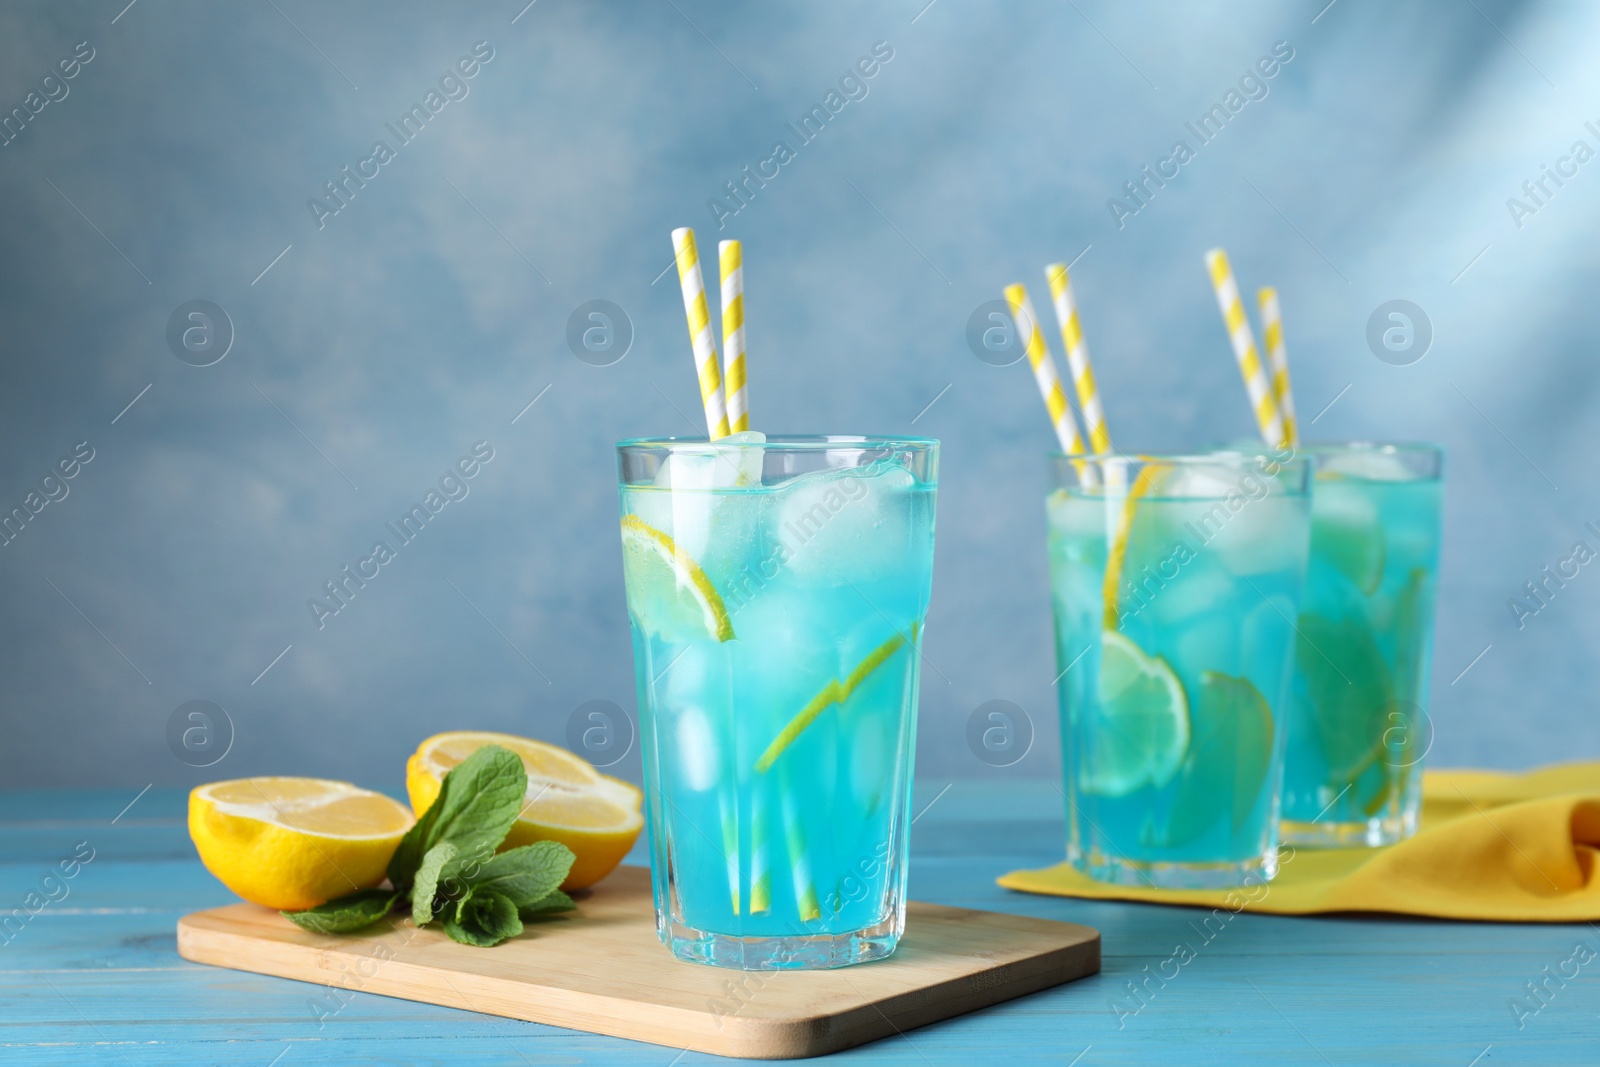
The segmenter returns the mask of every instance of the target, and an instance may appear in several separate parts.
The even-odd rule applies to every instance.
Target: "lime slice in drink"
[[[1239,828],[1254,809],[1269,771],[1273,749],[1274,725],[1270,707],[1260,691],[1246,678],[1208,671],[1201,673],[1198,698],[1191,713],[1193,731],[1188,752],[1179,773],[1165,839],[1159,843],[1170,848],[1190,842],[1220,822],[1229,821],[1234,829]]]
[[[1404,586],[1397,595],[1392,623],[1396,646],[1395,695],[1398,699],[1415,702],[1421,698],[1421,675],[1431,629],[1432,594],[1428,570],[1417,566],[1411,570]]]
[[[1369,627],[1360,619],[1332,619],[1310,612],[1301,614],[1297,628],[1296,663],[1305,680],[1316,738],[1328,769],[1328,785],[1341,786],[1351,781],[1370,764],[1381,745],[1391,698],[1390,673]]]
[[[1385,536],[1376,507],[1368,493],[1361,485],[1325,472],[1317,478],[1312,520],[1313,555],[1320,561],[1324,561],[1346,577],[1365,595],[1372,596],[1381,583],[1387,553]]]
[[[1124,796],[1146,785],[1164,786],[1178,770],[1190,743],[1190,725],[1188,704],[1183,686],[1164,659],[1146,655],[1137,645],[1117,631],[1107,630],[1102,633],[1098,700],[1086,711],[1088,717],[1081,784],[1084,791],[1106,796]]]
[[[705,640],[729,641],[735,637],[729,613],[719,593],[698,563],[678,548],[671,537],[630,514],[622,517],[623,558],[629,606],[645,631],[669,641]]]

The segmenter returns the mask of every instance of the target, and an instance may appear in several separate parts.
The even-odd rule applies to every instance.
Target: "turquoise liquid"
[[[1272,876],[1275,865],[1287,684],[1306,561],[1308,502],[1304,494],[1283,493],[1262,476],[1232,470],[1210,480],[1246,481],[1232,502],[1164,493],[1161,479],[1136,501],[1117,596],[1116,634],[1106,637],[1104,584],[1108,561],[1124,511],[1122,500],[1079,488],[1058,490],[1048,501],[1050,558],[1055,618],[1069,831],[1069,857],[1079,868],[1102,880],[1177,886],[1228,885]],[[1142,683],[1116,696],[1114,648],[1131,642],[1165,684]]]
[[[1427,713],[1438,555],[1442,483],[1436,478],[1391,481],[1320,474],[1314,491],[1310,564],[1293,680],[1283,805],[1286,834],[1295,839],[1350,844],[1386,844],[1414,832],[1419,803],[1422,761],[1432,737]]]
[[[832,966],[891,952],[902,928],[920,638],[931,582],[935,489],[888,462],[855,469],[806,474],[783,482],[701,490],[623,486],[622,511],[668,536],[701,567],[725,605],[734,636],[726,641],[662,619],[662,591],[634,569],[627,576],[659,923],[663,939],[684,957],[747,967]],[[757,764],[809,703],[821,708],[763,771]],[[807,948],[795,938],[840,939],[832,947]]]

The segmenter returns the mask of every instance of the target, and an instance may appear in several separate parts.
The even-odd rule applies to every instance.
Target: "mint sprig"
[[[441,918],[445,932],[458,942],[487,948],[523,932],[523,919],[575,908],[570,898],[558,888],[576,859],[571,850],[558,842],[542,841],[495,854],[521,812],[527,785],[525,769],[516,754],[498,746],[485,746],[446,773],[438,798],[404,837],[387,867],[393,890],[363,890],[307,910],[282,913],[300,927],[319,933],[352,933],[381,920],[403,898],[410,902],[414,922],[420,927]]]
[[[401,892],[409,890],[423,856],[440,841],[450,841],[462,856],[488,856],[503,840],[520,813],[526,789],[526,771],[518,757],[501,746],[482,747],[445,775],[438,798],[405,836],[388,866],[389,881]]]

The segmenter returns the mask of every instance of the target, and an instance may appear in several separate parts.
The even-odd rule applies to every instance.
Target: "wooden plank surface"
[[[1238,915],[1134,1015],[1119,1017],[1111,1007],[1167,959],[1200,919],[1195,910],[1014,894],[992,884],[999,872],[1059,859],[1064,838],[1062,799],[1049,781],[921,782],[915,811],[939,797],[913,827],[911,893],[916,899],[1082,923],[1102,931],[1101,974],[835,1055],[827,1063],[922,1067],[1054,1065],[1079,1067],[1259,1063],[1320,1067],[1381,1063],[1487,1067],[1600,1063],[1600,959],[1585,966],[1520,1026],[1509,1004],[1583,942],[1600,951],[1600,932],[1586,925],[1530,926],[1353,917],[1306,918]],[[154,789],[112,823],[139,790],[0,793],[0,914],[9,913],[51,865],[88,839],[98,855],[72,882],[70,896],[46,908],[0,950],[0,1064],[79,1065],[215,1064],[242,1067],[329,1065],[691,1067],[734,1060],[364,993],[345,994],[334,1014],[321,1016],[333,991],[318,985],[191,964],[177,956],[174,927],[182,914],[234,901],[195,861],[183,825],[183,792]]]
[[[419,929],[407,919],[389,919],[356,936],[319,935],[300,929],[275,911],[243,903],[186,915],[177,925],[177,951],[190,961],[296,979],[699,1051],[743,1058],[786,1059],[825,1055],[1080,978],[1099,970],[1099,933],[1081,925],[929,904],[910,904],[905,937],[892,958],[859,967],[826,971],[744,972],[679,962],[657,941],[649,869],[625,865],[582,898],[577,912],[532,924],[526,934],[489,950],[460,945],[435,928]]]

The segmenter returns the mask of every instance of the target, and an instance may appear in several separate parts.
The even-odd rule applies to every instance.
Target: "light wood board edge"
[[[238,918],[223,914],[240,906],[190,914],[178,920],[178,954],[193,962],[242,970],[736,1058],[781,1059],[812,1057],[846,1049],[1042,990],[1097,972],[1100,967],[1100,936],[1093,929],[1064,923],[913,904],[912,911],[934,912],[924,918],[951,920],[938,912],[1008,919],[1049,929],[1055,947],[995,963],[992,967],[877,999],[870,997],[871,965],[833,971],[863,1002],[838,1012],[784,1017],[741,1017],[525,982],[513,988],[500,978],[460,971],[449,977],[438,966],[414,964],[395,954],[368,976],[357,969],[374,962],[362,949],[372,942],[304,933],[304,939],[241,932]],[[1069,929],[1075,939],[1062,941]]]

